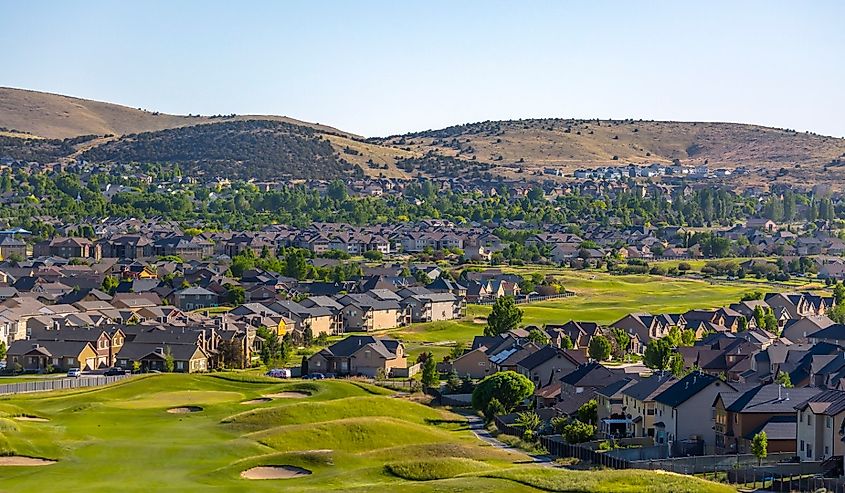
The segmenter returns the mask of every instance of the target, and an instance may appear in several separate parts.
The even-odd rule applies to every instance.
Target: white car
[[[80,377],[82,374],[80,369],[78,368],[70,368],[67,373],[68,378],[69,377]]]

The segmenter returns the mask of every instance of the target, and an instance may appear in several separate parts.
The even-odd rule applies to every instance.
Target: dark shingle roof
[[[727,411],[738,413],[786,413],[793,412],[796,402],[803,402],[818,393],[817,389],[807,388],[799,388],[783,389],[777,384],[771,384],[757,386],[740,393],[732,403],[727,406]]]
[[[655,397],[655,401],[675,408],[712,384],[724,385],[728,391],[731,387],[714,376],[699,372],[692,372],[671,386]]]
[[[797,434],[797,418],[795,414],[783,416],[773,416],[759,426],[744,435],[744,438],[751,440],[758,433],[762,431],[765,432],[769,440],[796,440]]]
[[[651,400],[657,395],[678,381],[676,378],[668,372],[658,372],[650,377],[643,379],[639,382],[623,390],[622,393],[639,401],[646,401]]]

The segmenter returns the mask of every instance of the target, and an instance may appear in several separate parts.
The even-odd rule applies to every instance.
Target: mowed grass
[[[783,291],[783,288],[766,284],[757,280],[740,281],[714,284],[704,280],[645,275],[614,275],[598,271],[582,271],[538,266],[534,267],[508,267],[506,272],[527,275],[534,272],[552,275],[560,279],[567,290],[575,292],[576,296],[520,305],[523,312],[523,325],[561,324],[570,320],[587,321],[609,324],[632,312],[676,313],[694,309],[718,308],[739,301],[744,294],[756,291]],[[403,341],[411,358],[424,351],[431,351],[437,358],[447,355],[455,344],[469,344],[474,336],[481,335],[484,329],[483,319],[492,311],[490,306],[469,305],[465,319],[416,324],[380,332]]]
[[[252,373],[203,375],[158,375],[137,377],[103,388],[41,394],[28,394],[0,399],[0,453],[58,460],[55,464],[39,467],[0,467],[0,482],[4,491],[40,492],[53,487],[90,492],[132,491],[307,492],[340,491],[547,491],[557,478],[550,478],[539,466],[521,464],[528,459],[523,454],[494,448],[470,434],[462,417],[398,397],[386,390],[353,381],[269,381]],[[313,474],[295,479],[246,480],[240,474],[253,466],[286,465],[306,468]],[[667,489],[660,481],[646,482],[638,473],[626,484],[625,471],[612,476],[618,491],[648,491],[652,485]],[[243,404],[247,400],[282,391],[309,392],[304,399],[276,399],[267,403]],[[167,408],[186,405],[202,407],[202,411],[188,414],[168,414]],[[50,421],[42,422],[14,420],[17,415],[39,416]]]

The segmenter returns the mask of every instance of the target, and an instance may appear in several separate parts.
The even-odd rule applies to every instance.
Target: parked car
[[[321,380],[326,378],[324,374],[320,373],[313,373],[309,375],[308,378],[314,380]]]
[[[113,367],[108,369],[102,374],[105,376],[115,376],[124,375],[127,373],[126,372],[123,368],[119,367]]]
[[[67,376],[77,378],[81,376],[82,374],[80,368],[70,368],[67,373]]]
[[[270,369],[265,375],[276,378],[291,378],[291,369]]]

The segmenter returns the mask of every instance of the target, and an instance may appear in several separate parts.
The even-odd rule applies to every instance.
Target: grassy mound
[[[262,429],[267,427],[312,423],[347,418],[373,416],[399,417],[403,420],[423,424],[428,420],[442,419],[442,413],[427,406],[398,399],[390,399],[374,396],[360,396],[320,402],[297,402],[287,405],[262,408],[244,412],[224,419],[223,422],[243,426],[250,429]]]
[[[659,471],[627,470],[575,471],[534,467],[525,467],[500,470],[484,473],[483,476],[509,480],[546,491],[574,493],[638,493],[642,492],[657,493],[733,493],[737,491],[729,486],[703,480],[698,478]]]
[[[393,418],[381,417],[357,417],[311,424],[283,426],[251,435],[261,443],[279,451],[289,451],[319,449],[329,449],[347,452],[360,452],[389,447],[402,443],[428,443],[447,442],[454,439],[449,433],[433,428]]]
[[[405,461],[385,464],[385,470],[389,473],[406,480],[417,481],[426,481],[453,478],[460,475],[488,470],[492,467],[480,461],[464,458],[447,457],[439,458]]]
[[[124,409],[143,409],[162,408],[178,406],[188,406],[216,404],[231,402],[238,402],[245,398],[243,394],[235,392],[219,391],[207,391],[190,390],[186,391],[175,391],[154,393],[142,398],[134,399],[130,401],[120,401],[112,402],[110,405]]]

